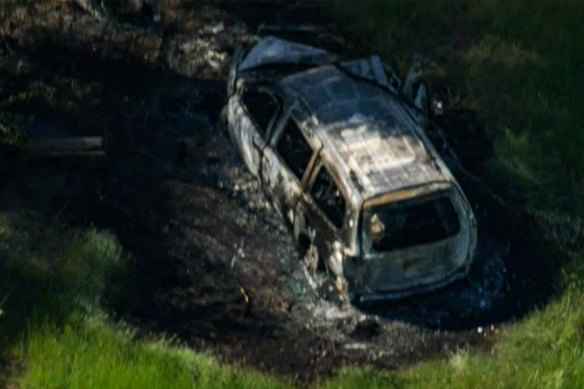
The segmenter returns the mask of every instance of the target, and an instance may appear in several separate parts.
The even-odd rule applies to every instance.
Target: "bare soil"
[[[477,257],[469,278],[448,287],[422,296],[360,307],[340,303],[323,275],[317,289],[310,286],[290,233],[220,130],[217,119],[225,97],[225,76],[230,55],[238,44],[256,39],[254,31],[260,22],[310,23],[329,30],[320,37],[330,48],[354,54],[362,52],[317,7],[289,2],[192,2],[179,0],[142,9],[138,14],[113,14],[101,22],[72,2],[13,2],[3,10],[0,46],[0,100],[29,132],[43,136],[66,134],[105,135],[106,158],[27,160],[9,153],[0,157],[0,208],[4,209],[35,209],[73,224],[98,226],[116,232],[127,254],[127,270],[116,275],[108,301],[119,317],[147,331],[172,334],[196,350],[210,351],[223,360],[308,381],[347,365],[395,368],[470,346],[489,349],[501,324],[520,317],[549,298],[557,264],[534,221],[521,211],[498,201],[484,185],[453,165],[475,210],[480,228]],[[475,113],[448,109],[440,121],[466,169],[480,177],[482,163],[490,154],[490,147]]]

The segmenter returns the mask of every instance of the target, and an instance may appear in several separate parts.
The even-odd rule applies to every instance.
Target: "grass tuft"
[[[45,220],[37,214],[26,212],[0,213],[0,296],[6,296],[3,319],[0,323],[0,327],[13,325],[17,330],[33,312],[38,316],[48,316],[54,319],[65,318],[72,312],[87,311],[99,305],[102,295],[108,287],[108,276],[119,264],[121,248],[113,235],[93,229],[86,230],[68,229],[56,222]],[[3,329],[2,333],[10,338],[14,330]]]
[[[152,341],[148,342],[136,340],[134,332],[127,328],[112,325],[106,317],[94,317],[90,319],[85,317],[72,317],[62,329],[49,324],[29,330],[27,340],[18,347],[16,356],[27,361],[26,374],[14,380],[14,383],[26,388],[69,388],[73,389],[128,388],[243,388],[287,388],[291,386],[272,378],[248,372],[241,372],[232,367],[223,367],[212,357],[188,349],[175,346],[165,340]]]
[[[524,50],[519,42],[508,42],[495,35],[486,34],[477,45],[471,47],[463,56],[463,61],[471,66],[482,65],[487,65],[494,66],[504,71],[515,68],[520,68],[526,66],[544,66],[545,62],[536,52]]]
[[[16,148],[21,146],[26,142],[28,138],[26,133],[14,120],[9,114],[0,110],[0,146],[4,145],[12,148]]]

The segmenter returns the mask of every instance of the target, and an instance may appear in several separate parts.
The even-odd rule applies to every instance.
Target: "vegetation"
[[[27,138],[26,134],[16,123],[10,115],[5,112],[0,111],[0,148],[3,145],[9,147],[16,147],[20,146],[25,143]]]
[[[163,340],[153,341],[135,341],[133,332],[127,329],[113,327],[106,319],[71,318],[61,330],[47,325],[30,333],[27,340],[17,351],[27,357],[27,372],[18,382],[24,388],[161,388],[283,388],[288,386],[268,377],[252,373],[241,373],[233,368],[220,366],[214,358],[202,354],[198,354],[188,349],[171,346],[169,342]]]

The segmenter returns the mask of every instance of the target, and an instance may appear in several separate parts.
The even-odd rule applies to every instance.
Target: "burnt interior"
[[[431,198],[424,201],[405,204],[394,204],[393,206],[381,207],[370,211],[369,220],[372,248],[379,252],[403,249],[420,245],[432,243],[446,239],[457,234],[460,230],[459,217],[449,197],[442,196],[437,198]]]
[[[311,189],[311,193],[316,203],[323,212],[336,227],[340,228],[343,226],[343,222],[346,210],[346,203],[342,194],[333,180],[331,175],[328,173],[327,168],[323,165],[320,169],[315,178],[313,185]]]
[[[283,132],[277,142],[276,149],[284,161],[299,180],[303,177],[305,171],[308,166],[314,152],[300,131],[299,127],[291,117],[286,122]]]

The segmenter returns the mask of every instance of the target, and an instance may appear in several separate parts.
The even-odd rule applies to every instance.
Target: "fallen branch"
[[[103,149],[103,136],[93,136],[91,137],[50,138],[35,139],[28,142],[21,147],[19,150],[29,156],[103,156],[105,153]]]

